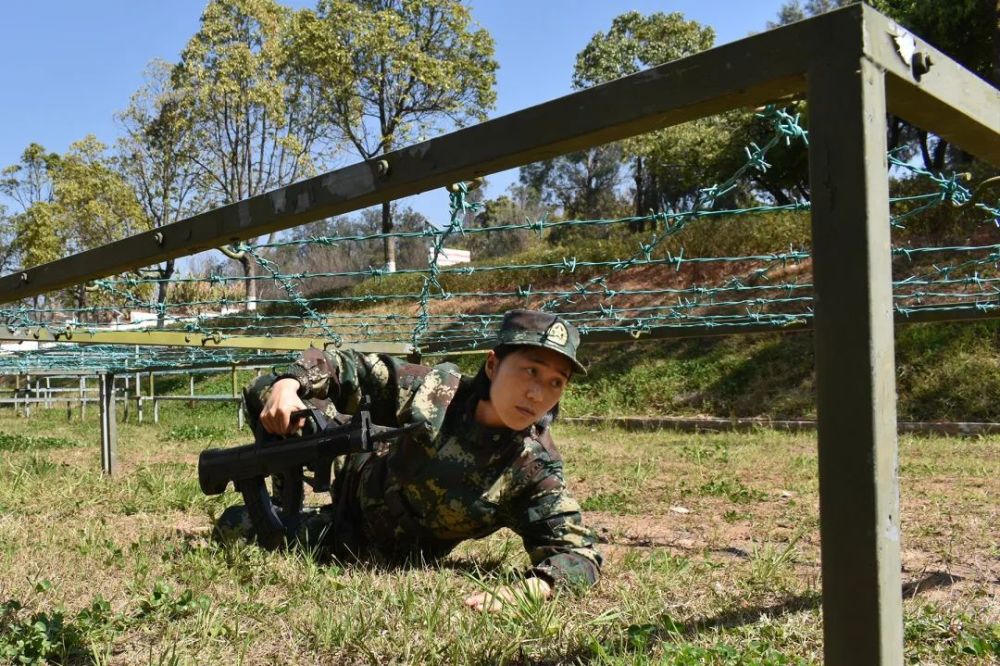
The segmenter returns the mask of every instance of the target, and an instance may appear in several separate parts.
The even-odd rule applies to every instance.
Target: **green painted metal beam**
[[[59,342],[79,344],[116,344],[127,345],[278,350],[303,350],[311,347],[323,348],[334,343],[321,338],[248,336],[215,334],[208,336],[202,334],[174,331],[111,331],[89,332],[77,329],[60,331],[41,328],[6,330],[0,332],[0,342]],[[351,343],[343,346],[365,353],[384,353],[402,355],[410,353],[412,346],[406,343],[369,342],[365,343]]]

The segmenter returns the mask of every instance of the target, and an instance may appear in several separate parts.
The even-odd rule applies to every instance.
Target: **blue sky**
[[[0,167],[16,162],[25,146],[34,141],[60,153],[89,132],[110,145],[118,134],[113,115],[127,106],[130,96],[141,84],[145,66],[155,58],[175,61],[184,45],[197,29],[204,0],[41,0],[1,2],[0,12],[0,90],[4,91],[0,111]],[[568,93],[575,56],[596,32],[606,30],[616,15],[634,9],[644,13],[677,11],[716,30],[718,45],[764,30],[767,21],[775,17],[783,0],[627,0],[476,0],[471,3],[474,19],[490,31],[496,41],[498,104],[491,116],[501,115]],[[447,208],[445,193],[431,192],[406,201],[439,223]],[[499,195],[517,175],[510,172],[491,177],[487,196]],[[297,0],[284,3],[296,7],[311,6],[314,2]]]

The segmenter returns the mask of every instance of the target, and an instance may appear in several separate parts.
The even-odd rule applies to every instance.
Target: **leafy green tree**
[[[49,211],[65,243],[66,251],[74,254],[150,229],[150,221],[139,204],[134,191],[121,175],[118,161],[108,154],[106,146],[91,134],[83,139],[73,143],[52,171],[53,205]],[[89,299],[87,286],[80,285],[70,289],[63,300],[74,303],[78,308],[85,308]],[[90,301],[110,303],[110,297],[91,291]]]
[[[620,178],[622,159],[622,149],[620,144],[609,144],[570,154],[554,159],[524,166],[520,172],[520,185],[529,187],[539,193],[541,199],[550,205],[560,209],[563,216],[570,219],[611,217],[623,213],[623,206],[617,195]]]
[[[634,10],[615,17],[608,31],[595,34],[585,48],[577,55],[573,78],[573,87],[582,88],[599,84],[708,49],[714,44],[715,34],[713,29],[685,19],[681,13],[655,13],[645,16]],[[650,210],[677,206],[696,191],[701,175],[695,167],[697,163],[710,163],[712,155],[720,150],[725,143],[718,120],[710,118],[629,139],[624,142],[623,153],[629,156],[634,186],[634,211],[636,216],[646,215]],[[690,153],[690,149],[698,149],[699,153]]]
[[[174,71],[172,85],[182,107],[178,112],[188,119],[197,150],[192,159],[200,171],[207,205],[229,204],[278,188],[315,172],[315,162],[328,155],[330,147],[324,141],[328,120],[321,112],[318,90],[307,82],[292,65],[291,48],[295,23],[292,12],[273,0],[211,0],[202,15],[199,31],[189,40]],[[249,255],[236,246],[224,246],[219,250],[241,264],[246,280],[246,308],[256,309],[255,267]]]
[[[5,167],[0,173],[0,192],[9,197],[17,203],[22,211],[26,210],[35,203],[42,201],[50,201],[52,197],[50,171],[60,157],[55,153],[48,153],[41,144],[31,143],[24,149],[19,163]]]
[[[174,88],[171,76],[172,65],[157,60],[147,69],[145,85],[131,97],[129,106],[116,117],[124,133],[116,145],[121,174],[132,188],[146,217],[154,229],[186,218],[200,211],[204,206],[205,179],[195,160],[198,149],[191,116],[187,113],[181,93]],[[164,305],[168,297],[169,281],[175,270],[175,260],[171,259],[141,274],[158,279],[157,300],[159,329],[164,326]]]
[[[320,0],[315,12],[305,10],[299,15],[295,53],[319,90],[325,91],[329,119],[364,161],[439,132],[448,122],[460,126],[471,120],[483,120],[495,103],[495,77],[494,42],[486,30],[476,27],[467,8],[457,0]],[[381,229],[384,234],[393,231],[392,207],[386,202],[381,210]],[[385,239],[385,262],[391,271],[396,266],[395,243]]]
[[[22,268],[29,268],[54,261],[67,255],[67,241],[65,237],[65,230],[60,227],[60,222],[64,219],[59,213],[58,205],[51,201],[37,201],[26,210],[14,217],[15,240],[15,249]],[[37,307],[38,298],[35,302]]]
[[[779,9],[778,16],[775,21],[769,21],[766,26],[771,29],[830,11],[853,3],[858,0],[807,0],[804,6],[797,0],[789,0]]]
[[[70,253],[80,252],[150,229],[150,222],[139,204],[135,193],[118,171],[116,161],[107,155],[107,147],[91,134],[83,139],[73,143],[59,161],[53,173],[53,187],[54,199],[65,219],[64,227]]]
[[[949,55],[964,66],[995,85],[1000,85],[1000,4],[993,0],[952,0],[948,2],[937,0],[870,0],[870,4]],[[908,155],[920,154],[926,168],[941,171],[950,160],[957,163],[969,162],[969,156],[951,147],[947,142],[907,123],[900,118],[892,116],[889,120],[888,144],[890,149],[901,149]],[[776,20],[767,24],[772,28],[857,2],[859,0],[809,0],[803,5],[797,0],[789,0],[780,9]]]
[[[56,217],[53,213],[53,185],[52,174],[60,159],[58,154],[47,152],[41,144],[31,143],[25,148],[18,163],[5,167],[0,173],[0,192],[11,199],[17,206],[16,210],[8,216],[12,238],[9,260],[24,269],[53,261],[65,255],[65,237],[56,225]],[[44,296],[38,295],[32,298],[33,305],[36,309],[47,300]]]
[[[8,208],[0,203],[0,274],[6,274],[12,266],[15,258],[13,242],[15,238],[13,216],[8,213]]]
[[[67,255],[81,252],[139,232],[149,228],[148,220],[139,206],[132,190],[119,174],[116,162],[106,154],[106,147],[93,136],[88,136],[72,145],[64,155],[49,153],[39,144],[30,144],[23,153],[20,163],[4,169],[0,189],[20,206],[21,210],[11,217],[13,229],[13,248],[22,267],[31,267],[50,262]],[[62,299],[83,308],[87,300],[87,290],[82,284],[65,294],[33,299],[36,307],[42,302],[51,305]]]
[[[550,217],[549,206],[541,200],[538,188],[523,184],[512,184],[505,193],[493,199],[483,200],[484,208],[475,218],[473,225],[480,227],[498,227],[535,221]],[[537,239],[536,232],[531,230],[493,231],[487,234],[469,234],[455,243],[471,252],[474,261],[512,255],[528,249]]]

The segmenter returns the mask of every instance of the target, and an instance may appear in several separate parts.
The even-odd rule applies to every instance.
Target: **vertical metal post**
[[[101,430],[101,458],[102,470],[105,475],[112,476],[117,472],[117,456],[116,452],[117,440],[115,390],[115,378],[113,374],[105,372],[98,375]]]
[[[26,374],[26,380],[25,385],[26,391],[24,401],[24,410],[23,410],[25,418],[30,418],[31,414],[31,399],[32,395],[31,384],[31,376]]]
[[[123,403],[124,401],[123,419],[123,423],[127,423],[129,418],[130,410],[130,397],[129,393],[130,387],[130,380],[128,374],[124,378]]]
[[[154,372],[150,370],[148,379],[149,383],[149,397],[152,401],[153,409],[153,423],[157,425],[159,420],[158,415],[158,404],[155,397],[155,385]]]
[[[193,397],[195,394],[194,381],[195,383],[194,377],[194,373],[189,373],[189,395]],[[189,403],[189,408],[194,408],[195,403],[192,399]]]
[[[45,381],[46,387],[46,408],[52,409],[54,405],[53,403],[51,385],[51,378],[47,376]]]
[[[815,325],[824,642],[825,663],[830,666],[903,664],[894,353],[884,75],[872,62],[861,56],[814,68],[807,77],[810,120],[809,152],[812,207],[813,267],[816,298]]]
[[[86,415],[87,393],[87,385],[85,376],[81,376],[79,380],[80,386],[80,397],[81,405],[80,420],[83,421]]]
[[[140,373],[136,372],[134,376],[135,395],[136,403],[137,421],[140,425],[143,421],[143,399],[141,391],[141,382]]]
[[[15,377],[14,404],[13,402],[14,416],[18,415],[17,414],[18,408],[18,396],[20,389],[20,374],[16,374]]]
[[[233,397],[238,397],[239,393],[238,380],[237,367],[234,363],[231,367],[232,393]],[[241,403],[237,402],[237,421],[238,429],[242,431],[244,424],[244,419],[242,405]]]

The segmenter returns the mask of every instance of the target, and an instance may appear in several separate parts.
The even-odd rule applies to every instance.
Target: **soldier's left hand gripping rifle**
[[[305,482],[316,492],[329,492],[333,459],[340,455],[375,451],[380,443],[388,442],[426,424],[418,422],[397,429],[372,423],[369,411],[363,407],[348,423],[341,425],[329,419],[318,409],[308,409],[292,413],[292,419],[306,417],[308,434],[281,439],[269,434],[258,423],[254,443],[230,448],[207,449],[200,454],[198,469],[200,487],[206,495],[222,494],[231,481],[242,495],[259,544],[266,549],[279,548],[301,520]],[[269,475],[275,480],[276,496],[273,501],[264,482]],[[307,469],[313,473],[311,477],[305,475]]]

